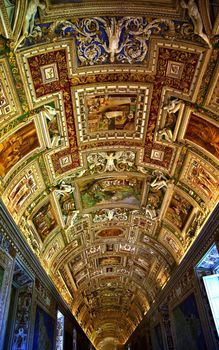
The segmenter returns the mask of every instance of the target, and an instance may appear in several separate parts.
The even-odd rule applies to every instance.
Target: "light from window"
[[[219,336],[219,274],[214,274],[212,275],[204,276],[203,279],[208,298],[212,313],[216,328],[218,336]]]

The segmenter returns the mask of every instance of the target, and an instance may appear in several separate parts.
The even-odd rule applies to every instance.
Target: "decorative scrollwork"
[[[148,50],[148,40],[153,33],[159,33],[164,31],[167,27],[174,31],[174,26],[171,21],[163,19],[155,20],[148,24],[144,18],[137,18],[125,17],[120,19],[112,18],[102,18],[98,17],[89,20],[85,19],[84,21],[75,23],[75,27],[78,50],[78,57],[80,62],[85,64],[112,63],[130,63],[130,64],[143,62],[145,60]]]
[[[128,220],[128,211],[125,209],[123,210],[119,208],[114,208],[112,209],[104,209],[100,210],[97,214],[96,213],[93,219],[93,222],[97,223],[100,222],[112,221],[113,220],[124,221]]]
[[[103,173],[107,171],[117,171],[119,172],[124,171],[128,171],[132,169],[134,165],[135,157],[135,153],[131,151],[120,151],[116,152],[108,152],[92,153],[88,155],[87,159],[89,168],[91,173],[97,172],[98,173]]]
[[[80,65],[90,65],[106,63],[123,63],[136,64],[144,62],[147,56],[148,50],[148,42],[152,34],[160,34],[164,37],[167,33],[171,36],[173,36],[175,32],[175,28],[174,23],[168,19],[156,19],[148,23],[145,18],[136,17],[138,18],[126,17],[120,18],[114,17],[110,18],[106,17],[97,17],[88,19],[88,18],[78,20],[74,22],[63,20],[54,22],[49,29],[50,37],[54,36],[55,33],[62,36],[67,35],[76,36],[76,43],[78,59]]]

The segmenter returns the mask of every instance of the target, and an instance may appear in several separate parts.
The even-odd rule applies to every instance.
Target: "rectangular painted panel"
[[[35,324],[34,331],[34,335],[33,346],[32,350],[53,350],[54,346],[54,335],[55,323],[54,319],[38,306],[37,305],[36,314]]]
[[[194,294],[192,293],[180,304],[173,310],[173,319],[175,332],[175,336],[176,350],[183,350],[187,349],[192,350],[207,350],[200,320],[197,306]]]

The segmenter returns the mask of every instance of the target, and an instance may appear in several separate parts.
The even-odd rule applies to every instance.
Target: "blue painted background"
[[[173,310],[174,327],[175,331],[176,346],[176,350],[208,350],[206,346],[204,337],[199,316],[196,302],[194,294],[192,293],[180,304]]]
[[[34,331],[33,350],[53,350],[54,342],[54,331],[55,323],[54,319],[49,316],[49,315],[38,306],[37,305],[36,314],[35,326]]]

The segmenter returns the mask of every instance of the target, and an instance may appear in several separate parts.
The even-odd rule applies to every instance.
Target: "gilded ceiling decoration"
[[[195,239],[218,200],[219,132],[218,114],[219,108],[218,21],[211,23],[207,15],[211,9],[192,1],[160,1],[153,5],[149,0],[128,2],[126,7],[119,2],[65,1],[1,1],[0,76],[0,162],[1,196],[11,215],[73,313],[97,349],[101,349],[105,339],[111,339],[120,344],[125,343],[163,288]]]

